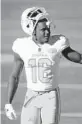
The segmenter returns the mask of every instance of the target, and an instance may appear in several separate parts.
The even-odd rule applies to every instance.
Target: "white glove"
[[[15,120],[17,117],[16,113],[12,106],[12,104],[6,104],[5,107],[5,112],[7,117],[11,120]]]

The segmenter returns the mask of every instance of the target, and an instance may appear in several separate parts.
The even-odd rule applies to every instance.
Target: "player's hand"
[[[16,120],[17,116],[15,111],[12,106],[12,104],[6,104],[5,107],[5,113],[7,117],[11,120]]]

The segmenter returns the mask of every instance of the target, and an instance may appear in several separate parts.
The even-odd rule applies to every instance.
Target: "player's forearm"
[[[82,54],[81,54],[77,52],[72,52],[74,53],[69,53],[68,56],[69,60],[77,63],[82,64]]]
[[[82,53],[81,56],[80,64],[82,64]]]
[[[18,85],[19,79],[12,76],[11,76],[9,80],[8,87],[8,103],[12,103],[12,101],[16,92]]]
[[[78,52],[72,49],[70,48],[72,47],[68,47],[62,51],[62,53],[64,56],[64,57],[73,62],[82,64],[82,54],[81,54]]]

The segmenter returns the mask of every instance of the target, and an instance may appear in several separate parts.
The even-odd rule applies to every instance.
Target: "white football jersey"
[[[32,37],[24,38],[18,38],[18,39],[14,41],[12,49],[13,49],[13,51],[20,55],[20,56],[24,62],[25,69],[27,81],[27,88],[29,88],[36,91],[46,91],[54,89],[58,86],[58,69],[61,56],[61,52],[67,47],[69,46],[69,42],[68,41],[65,37],[61,35],[56,35],[58,36],[52,36],[49,41],[49,43],[45,43],[45,44],[39,46],[39,45],[35,43],[32,39]]]

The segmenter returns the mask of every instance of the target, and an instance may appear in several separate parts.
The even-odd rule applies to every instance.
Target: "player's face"
[[[42,22],[40,22],[37,24],[36,31],[36,37],[38,42],[42,44],[43,44],[49,41],[50,33],[50,28],[46,25],[46,21]]]

